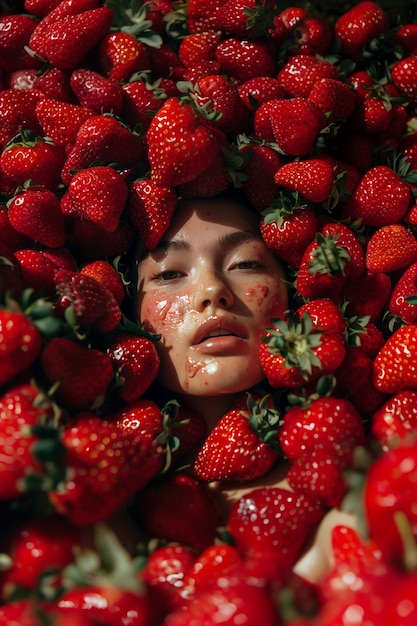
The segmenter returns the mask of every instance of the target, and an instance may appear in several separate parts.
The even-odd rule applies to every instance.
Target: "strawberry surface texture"
[[[304,1],[252,0],[0,0],[0,569],[0,626],[416,626],[417,615],[417,0]],[[185,404],[171,392],[157,393],[162,335],[138,320],[135,267],[143,255],[164,255],[165,237],[180,202],[219,197],[236,198],[255,213],[262,246],[282,264],[289,305],[263,328],[256,359],[264,380],[257,386],[234,394],[233,402],[210,429],[196,402]],[[176,280],[169,267],[162,280]],[[215,327],[209,339],[223,340]],[[207,340],[202,331],[195,343]]]

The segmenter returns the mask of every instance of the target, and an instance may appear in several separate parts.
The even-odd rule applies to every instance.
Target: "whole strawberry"
[[[342,51],[345,56],[351,57],[357,60],[361,58],[365,45],[370,43],[373,39],[387,32],[390,26],[388,16],[379,5],[371,0],[363,0],[342,14],[335,24],[335,33],[341,45]]]
[[[34,363],[41,353],[43,346],[43,341],[42,336],[38,329],[31,320],[24,312],[9,310],[5,308],[0,308],[0,332],[1,342],[0,365],[0,386],[12,381],[15,376],[28,370]]]
[[[406,389],[413,389],[417,388],[417,374],[414,365],[414,358],[416,353],[417,343],[417,327],[413,324],[407,324],[396,330],[387,340],[376,356],[373,365],[373,382],[376,388],[383,393],[393,394]]]
[[[130,186],[127,206],[130,219],[142,242],[148,250],[154,249],[161,239],[168,227],[177,204],[177,196],[175,190],[171,187],[157,184],[153,179],[144,178],[133,182]]]

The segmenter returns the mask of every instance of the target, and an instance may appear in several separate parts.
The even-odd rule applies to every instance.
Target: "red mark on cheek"
[[[259,285],[255,287],[250,289],[249,288],[246,294],[249,301],[254,302],[259,306],[263,306],[262,305],[269,294],[269,287],[265,285]]]

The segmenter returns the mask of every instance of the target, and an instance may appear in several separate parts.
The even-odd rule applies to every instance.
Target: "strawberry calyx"
[[[177,420],[180,404],[174,399],[167,402],[161,409],[162,421],[162,426],[163,430],[156,436],[155,441],[159,448],[165,452],[165,464],[161,473],[166,473],[170,467],[172,462],[172,454],[180,447],[180,438],[173,434],[172,429],[189,423],[189,419]]]
[[[335,376],[329,375],[322,375],[316,382],[314,391],[309,390],[307,394],[306,388],[302,388],[296,393],[288,393],[287,398],[288,406],[291,407],[297,406],[305,409],[312,405],[314,401],[320,398],[330,397],[332,394],[337,382]]]
[[[345,276],[345,271],[346,263],[351,262],[351,257],[345,247],[337,244],[339,238],[338,234],[333,235],[329,234],[325,235],[321,233],[317,233],[315,239],[317,245],[311,254],[313,258],[309,262],[309,272],[312,274],[326,274],[330,275],[336,273],[340,273]]]
[[[255,398],[251,393],[247,393],[247,411],[241,411],[241,414],[248,419],[250,428],[257,433],[262,442],[269,445],[276,451],[280,451],[279,445],[276,435],[281,419],[281,415],[279,411],[273,404],[271,395],[268,394],[260,398]]]
[[[106,0],[106,6],[112,10],[114,17],[111,31],[127,33],[132,35],[139,41],[153,48],[160,48],[163,42],[162,38],[159,34],[152,30],[152,21],[147,18],[147,10],[153,6],[152,2],[139,3],[135,0]]]
[[[413,195],[415,198],[417,195],[417,191],[415,187],[417,183],[417,170],[413,166],[412,162],[408,158],[394,151],[387,155],[387,164],[394,172],[400,176],[402,180],[409,184]]]
[[[288,190],[280,190],[278,196],[272,200],[269,206],[265,210],[261,211],[265,224],[276,222],[279,228],[281,227],[286,217],[292,215],[296,210],[308,208],[308,204],[302,202],[299,192],[295,192]]]
[[[41,137],[28,128],[23,128],[8,142],[4,148],[6,150],[13,148],[17,146],[33,147],[40,143],[47,143],[51,145],[55,145],[55,142],[51,138],[47,137]]]
[[[255,39],[262,37],[266,34],[272,25],[274,17],[276,16],[277,12],[268,0],[256,0],[256,1],[253,7],[244,6],[244,13],[248,16],[246,23],[247,30],[251,37]]]
[[[272,320],[273,326],[267,329],[268,336],[263,337],[263,341],[267,344],[270,354],[280,355],[284,360],[284,366],[289,369],[293,367],[301,374],[303,378],[308,379],[312,373],[313,367],[321,368],[321,362],[314,350],[322,344],[322,332],[315,327],[311,316],[306,310],[301,317],[296,313],[290,311],[286,313],[287,321],[277,318]]]

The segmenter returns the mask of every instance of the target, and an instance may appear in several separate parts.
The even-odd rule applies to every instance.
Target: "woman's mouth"
[[[245,345],[247,337],[246,329],[234,321],[214,318],[210,318],[200,326],[193,339],[192,346],[196,351],[203,352],[208,354],[223,353],[233,353],[242,351]]]

